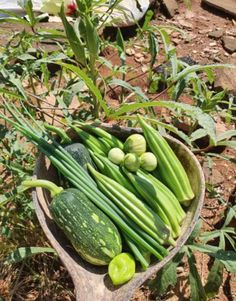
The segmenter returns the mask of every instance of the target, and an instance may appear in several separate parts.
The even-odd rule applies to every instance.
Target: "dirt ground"
[[[200,64],[215,63],[227,63],[236,64],[236,53],[230,53],[224,49],[221,38],[212,38],[208,36],[212,31],[219,30],[223,32],[222,35],[226,34],[232,36],[236,36],[236,22],[228,16],[210,8],[208,9],[201,7],[200,0],[192,0],[192,9],[188,10],[184,4],[180,3],[179,8],[179,12],[174,18],[170,19],[165,18],[162,13],[158,13],[153,21],[153,24],[173,25],[187,32],[187,37],[183,38],[179,32],[175,31],[171,35],[179,57],[188,56]],[[64,268],[57,263],[50,270],[47,266],[49,262],[46,255],[42,263],[43,269],[38,271],[43,274],[46,282],[50,283],[53,290],[55,290],[55,295],[49,294],[42,294],[34,289],[34,285],[31,286],[31,282],[25,277],[24,282],[18,281],[23,285],[19,285],[13,301],[24,300],[28,301],[39,300],[74,300],[73,287],[70,278]],[[208,184],[212,184],[216,190],[226,202],[236,203],[236,173],[235,164],[218,158],[213,158],[213,170],[209,170],[207,163],[203,156],[197,156],[203,168]],[[206,193],[205,203],[201,215],[203,222],[203,230],[213,230],[217,228],[222,219],[224,212],[225,204],[219,201],[219,198],[213,197]],[[141,48],[137,47],[134,52],[129,50],[127,53],[128,62],[135,70],[128,75],[131,84],[139,86],[145,91],[147,83],[146,70],[146,66],[149,58],[142,54]],[[162,300],[166,300],[170,301],[181,300],[185,301],[189,300],[189,291],[186,284],[188,273],[187,267],[185,264],[179,272],[178,284],[175,289],[170,291]],[[225,272],[224,277],[224,282],[217,297],[211,301],[236,301],[236,277]],[[209,257],[201,254],[196,254],[198,270],[203,281],[205,284],[208,274]],[[159,300],[144,286],[135,291],[132,301],[149,301]],[[11,278],[6,281],[0,281],[0,296],[4,296],[2,300],[6,300],[10,288],[5,284],[11,282]],[[5,43],[7,36],[5,29],[12,30],[10,25],[0,28],[0,42]],[[118,57],[108,49],[105,55],[115,63]],[[225,149],[223,154],[235,159],[236,155],[236,151]],[[109,102],[114,101],[114,107],[116,104],[116,94],[113,90],[109,95]],[[24,283],[29,288],[27,293],[21,294]],[[25,274],[29,271],[31,269],[26,269]],[[20,277],[24,277],[21,273]],[[59,296],[56,292],[60,292]]]

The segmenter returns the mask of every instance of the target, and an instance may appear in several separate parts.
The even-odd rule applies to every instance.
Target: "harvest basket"
[[[205,185],[204,176],[200,165],[198,161],[191,151],[183,144],[169,135],[166,139],[184,166],[189,177],[191,185],[195,194],[195,197],[191,205],[187,210],[187,214],[182,226],[182,233],[177,242],[177,246],[171,249],[169,255],[159,262],[153,262],[146,271],[137,271],[134,278],[124,285],[117,287],[113,286],[107,275],[107,267],[99,267],[93,266],[81,259],[72,247],[60,229],[56,225],[52,219],[48,207],[51,200],[48,192],[41,188],[36,188],[33,192],[33,200],[37,216],[42,227],[47,237],[71,276],[75,286],[76,300],[81,301],[125,301],[130,300],[136,288],[167,264],[178,252],[190,235],[199,217],[204,200]],[[35,178],[51,180],[57,184],[58,176],[53,167],[42,153],[38,158],[34,173]],[[131,134],[141,132],[141,129],[126,128],[114,126],[104,125],[102,127],[107,131],[113,134],[123,140]]]

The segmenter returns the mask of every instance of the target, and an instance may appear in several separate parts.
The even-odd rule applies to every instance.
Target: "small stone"
[[[193,27],[193,25],[189,22],[186,21],[182,19],[179,19],[178,21],[179,25],[180,25],[185,28],[190,29],[194,28]]]
[[[202,50],[205,52],[210,52],[210,49],[207,47]]]
[[[201,34],[208,34],[209,33],[211,29],[205,29],[203,30],[199,30],[198,33]]]
[[[225,49],[226,50],[230,53],[234,53],[236,50],[236,38],[228,36],[224,36],[222,40],[223,41],[223,45]]]
[[[218,57],[214,57],[213,60],[214,62],[218,63],[222,63],[223,61]]]
[[[185,14],[185,18],[188,19],[192,19],[196,17],[196,14],[191,10],[186,10]]]
[[[213,42],[208,44],[210,45],[208,46],[212,47],[217,46],[217,43],[215,42]]]
[[[229,54],[226,52],[224,52],[224,56],[229,57]]]
[[[180,266],[178,267],[177,268],[177,273],[180,274],[184,272],[184,267]]]
[[[208,37],[215,39],[218,39],[222,37],[224,32],[222,31],[224,30],[213,30],[215,31],[211,31],[208,35]]]
[[[134,54],[135,58],[141,59],[139,58],[142,58],[144,55],[141,53],[136,53]]]
[[[181,41],[181,39],[175,38],[173,38],[172,41],[175,45],[178,45]]]
[[[236,58],[236,52],[232,54],[232,58]]]
[[[125,51],[128,56],[131,56],[135,54],[135,50],[131,48],[127,48],[126,51]]]
[[[142,66],[141,69],[143,73],[146,73],[148,70],[148,66],[144,65],[146,66]]]
[[[212,53],[216,54],[220,52],[220,50],[218,49],[212,49],[211,52]]]
[[[175,31],[171,33],[171,37],[176,38],[178,38],[180,36],[180,32]]]
[[[196,50],[193,50],[192,53],[195,54],[199,51]]]

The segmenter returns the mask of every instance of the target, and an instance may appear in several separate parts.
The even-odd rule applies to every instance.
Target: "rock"
[[[178,9],[178,5],[176,1],[174,0],[162,0],[162,2],[166,9],[169,16],[172,17],[173,17]]]
[[[204,162],[203,165],[203,170],[205,177],[206,182],[213,185],[214,186],[218,186],[224,182],[225,180],[221,173],[216,169],[214,167],[210,172],[207,162]]]
[[[235,92],[236,90],[236,69],[230,68],[224,68],[222,69],[217,69],[215,70],[216,78],[214,84],[214,88],[222,90],[226,90],[230,92]],[[231,58],[227,60],[227,63],[234,65],[236,64],[236,58],[232,58],[231,56]]]
[[[236,17],[236,5],[235,0],[202,0],[202,2],[208,5],[216,8],[227,13]]]
[[[223,45],[225,49],[226,50],[230,53],[234,53],[236,50],[236,38],[228,36],[224,36],[222,40],[223,41]]]
[[[211,32],[210,32],[208,36],[213,39],[219,39],[223,36],[224,32],[223,30],[215,30]]]

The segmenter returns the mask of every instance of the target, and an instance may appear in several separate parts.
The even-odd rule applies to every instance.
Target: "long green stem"
[[[41,187],[49,190],[52,198],[53,198],[61,192],[63,191],[63,188],[58,186],[52,182],[45,180],[26,180],[22,182],[22,186],[23,186],[28,189],[29,188],[37,187]]]

